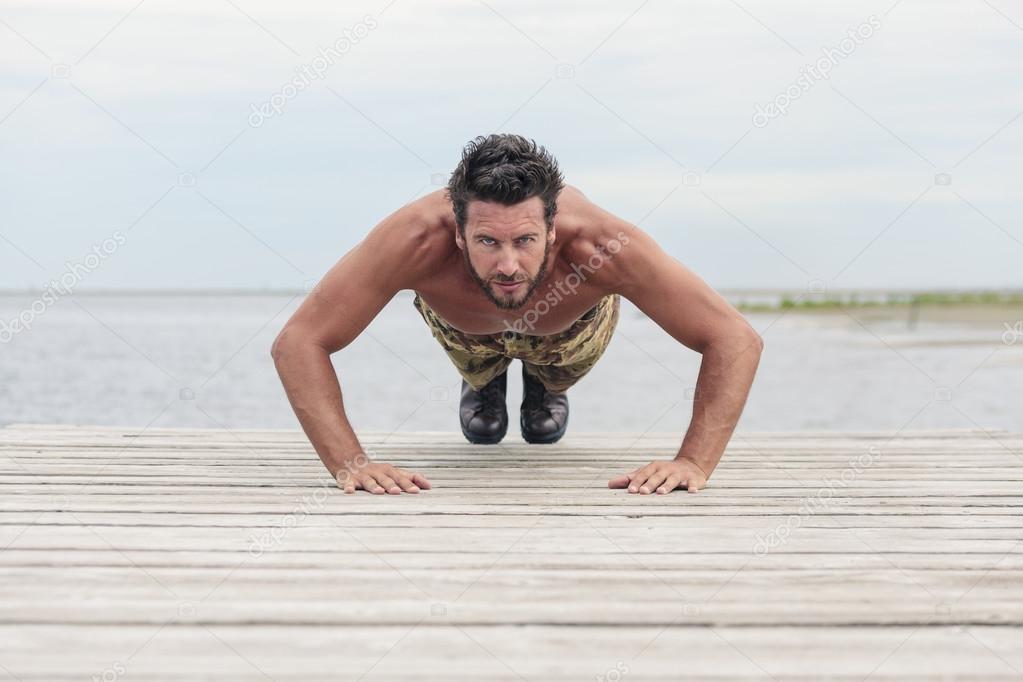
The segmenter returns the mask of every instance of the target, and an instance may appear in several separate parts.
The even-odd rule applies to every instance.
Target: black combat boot
[[[506,434],[508,426],[508,416],[505,397],[506,393],[507,370],[493,379],[477,392],[463,378],[459,412],[462,432],[468,441],[474,444],[495,444],[500,442]]]
[[[523,438],[527,443],[542,444],[556,443],[564,434],[567,427],[569,412],[567,394],[548,391],[541,382],[527,373],[523,364],[523,401],[521,405],[520,425]]]

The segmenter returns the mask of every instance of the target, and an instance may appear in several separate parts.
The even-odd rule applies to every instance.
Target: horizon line
[[[220,295],[257,296],[261,295],[280,296],[306,294],[312,291],[300,288],[184,287],[125,287],[121,288],[82,288],[63,295],[92,295],[105,296],[128,295],[136,296],[147,295]],[[861,287],[827,288],[822,293],[826,295],[831,293],[852,294],[856,293],[871,294],[916,294],[939,293],[982,293],[1023,294],[1023,286],[992,286],[988,287]],[[776,287],[755,288],[733,287],[715,288],[719,294],[780,295],[807,293],[807,289]],[[0,288],[0,296],[35,295],[43,293],[48,288]],[[411,292],[411,289],[402,289],[397,294]]]

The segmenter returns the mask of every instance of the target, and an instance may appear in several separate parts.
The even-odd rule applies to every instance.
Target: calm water
[[[75,295],[58,300],[34,319],[32,327],[0,345],[0,424],[23,422],[147,426],[299,428],[268,355],[272,339],[302,299],[288,295]],[[977,427],[1023,430],[1018,391],[1023,384],[1023,338],[1004,334],[1023,314],[1012,310],[964,319],[929,320],[926,313],[913,329],[902,314],[857,312],[858,321],[844,314],[757,313],[747,316],[766,341],[765,355],[739,428],[744,431]],[[356,429],[393,431],[442,430],[460,438],[456,414],[459,378],[411,304],[411,292],[401,292],[355,342],[332,358],[344,391],[347,411]],[[598,366],[571,391],[571,431],[684,431],[691,409],[686,390],[695,384],[700,356],[680,345],[625,300],[617,334]],[[0,295],[0,320],[9,321],[32,303],[31,295]],[[521,397],[520,364],[512,363],[508,402],[516,406]]]

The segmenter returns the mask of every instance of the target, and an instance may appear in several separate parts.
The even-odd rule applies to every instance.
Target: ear
[[[552,225],[548,231],[548,239],[549,243],[554,243],[556,236],[556,228]]]
[[[464,251],[466,246],[464,239],[463,239],[460,231],[456,225],[455,232],[455,238],[456,244],[459,249]]]

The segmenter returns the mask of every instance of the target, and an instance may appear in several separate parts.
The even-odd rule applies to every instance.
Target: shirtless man
[[[602,209],[564,181],[556,161],[544,148],[517,135],[499,134],[476,138],[467,145],[447,187],[413,201],[386,217],[330,269],[276,337],[271,353],[290,402],[315,451],[345,492],[414,493],[432,487],[425,475],[368,459],[345,414],[340,387],[329,356],[352,342],[399,290],[416,291],[414,304],[462,376],[460,418],[463,434],[472,443],[497,443],[505,434],[508,420],[505,402],[506,370],[512,358],[522,360],[524,393],[519,425],[527,443],[555,443],[565,431],[568,417],[567,388],[579,380],[600,357],[617,323],[620,296],[624,296],[682,344],[702,354],[691,421],[677,453],[610,480],[607,486],[641,494],[701,489],[719,462],[743,409],[761,355],[763,340],[737,310],[636,226]]]

